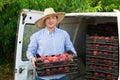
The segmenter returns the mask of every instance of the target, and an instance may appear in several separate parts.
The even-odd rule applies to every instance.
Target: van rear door
[[[117,15],[118,25],[118,32],[120,33],[120,15],[120,11],[116,10],[115,11]],[[119,73],[118,80],[120,80],[120,52],[119,55]],[[119,49],[120,47],[120,34],[119,34],[118,33],[119,39]]]
[[[34,22],[40,18],[42,14],[42,12],[33,11],[27,10],[22,10],[20,14],[20,16],[18,28],[17,41],[16,46],[17,44],[16,48],[16,52],[15,67],[15,71],[14,80],[34,80],[35,78],[35,73],[34,69],[31,64],[31,61],[27,60],[26,56],[26,52],[29,41],[30,36],[39,29],[36,28],[34,24]]]

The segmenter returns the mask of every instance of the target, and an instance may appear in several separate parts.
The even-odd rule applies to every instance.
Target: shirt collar
[[[45,32],[48,34],[55,33],[57,30],[56,26],[54,32],[48,32],[50,31],[46,28],[48,27],[45,27]]]

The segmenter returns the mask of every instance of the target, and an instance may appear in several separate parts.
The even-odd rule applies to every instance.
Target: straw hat
[[[59,23],[64,19],[65,13],[63,12],[55,12],[53,8],[46,8],[44,11],[43,15],[40,19],[35,22],[35,25],[38,27],[45,27],[45,23],[44,22],[46,18],[52,16],[50,15],[54,15],[58,17],[58,23]]]

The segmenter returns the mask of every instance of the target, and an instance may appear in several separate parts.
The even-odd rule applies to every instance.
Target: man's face
[[[57,25],[58,21],[57,17],[53,15],[54,16],[47,17],[45,21],[45,25],[49,28],[53,28]]]

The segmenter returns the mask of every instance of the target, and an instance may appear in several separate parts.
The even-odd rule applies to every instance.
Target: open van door
[[[118,25],[118,32],[120,33],[120,11],[116,10],[113,11],[115,11],[117,15]],[[119,55],[119,73],[118,80],[120,80],[120,52]],[[119,35],[119,49],[120,47],[120,34]]]
[[[27,60],[26,56],[26,52],[29,41],[31,35],[38,30],[39,30],[39,29],[35,27],[34,22],[40,18],[42,14],[42,12],[33,11],[27,10],[22,10],[20,14],[20,16],[18,28],[17,41],[16,46],[17,44],[16,48],[16,52],[15,65],[15,69],[14,80],[35,80],[35,73],[34,69],[31,64],[31,61]]]

